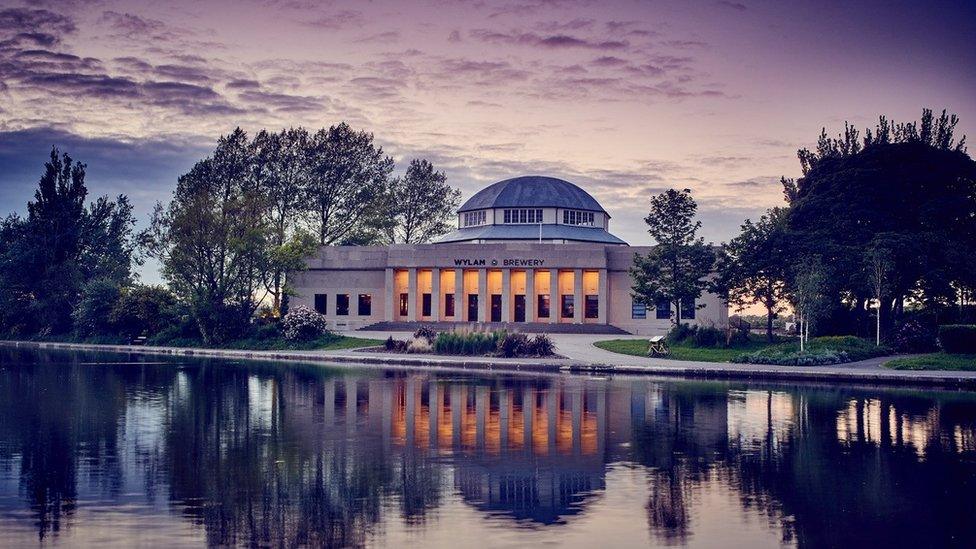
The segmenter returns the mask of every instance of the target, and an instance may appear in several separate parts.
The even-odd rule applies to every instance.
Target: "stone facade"
[[[629,271],[635,253],[646,253],[650,248],[584,243],[492,242],[475,244],[447,244],[323,247],[307,261],[309,269],[291,274],[290,282],[297,293],[290,303],[307,306],[321,311],[336,329],[355,329],[380,321],[411,322],[521,322],[587,324],[608,324],[636,334],[656,335],[665,333],[670,326],[669,318],[659,318],[655,307],[634,306],[630,295],[631,281]],[[702,305],[688,322],[726,326],[728,319],[727,307],[716,295],[704,294],[695,305]]]

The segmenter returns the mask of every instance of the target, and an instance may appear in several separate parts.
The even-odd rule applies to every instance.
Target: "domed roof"
[[[601,205],[588,193],[579,187],[567,181],[553,177],[539,176],[521,176],[497,182],[481,190],[464,203],[458,211],[461,212],[493,208],[526,207],[553,207],[605,212]]]

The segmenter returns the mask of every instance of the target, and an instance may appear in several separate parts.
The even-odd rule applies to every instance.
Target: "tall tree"
[[[302,229],[308,213],[307,193],[312,177],[312,140],[305,128],[289,128],[275,134],[263,130],[255,136],[250,146],[253,177],[265,200],[267,225],[269,232],[267,238],[269,263],[264,284],[271,296],[273,312],[280,315],[282,301],[286,288],[286,272],[303,267],[300,260],[313,251],[310,246],[315,240]],[[296,262],[296,251],[302,255]]]
[[[308,198],[314,206],[315,227],[320,245],[329,245],[347,242],[367,242],[378,239],[389,221],[388,205],[387,201],[389,178],[393,168],[393,160],[384,155],[382,148],[375,145],[372,133],[354,130],[344,122],[325,130],[320,130],[313,138],[312,176],[308,189]]]
[[[874,239],[866,251],[865,264],[865,274],[874,299],[877,303],[876,328],[876,345],[880,346],[881,336],[882,314],[885,308],[884,303],[889,295],[894,266],[894,253],[886,246],[884,240]]]
[[[881,236],[887,240],[893,266],[889,283],[890,299],[885,299],[881,313],[882,327],[897,316],[907,298],[940,307],[955,300],[957,289],[966,285],[965,280],[972,280],[972,258],[976,251],[976,164],[965,151],[965,136],[957,140],[954,132],[958,119],[944,111],[938,118],[926,108],[920,121],[897,124],[882,116],[875,128],[859,141],[859,132],[847,125],[843,134],[833,139],[823,130],[815,150],[798,150],[803,176],[795,180],[784,179],[784,189],[790,204],[788,221],[791,243],[799,256],[820,256],[832,270],[827,292],[835,298],[831,320],[823,324],[824,333],[867,332],[872,323],[867,315],[865,304],[874,296],[862,265],[870,243]]]
[[[161,260],[163,276],[175,294],[187,304],[205,342],[218,343],[240,335],[248,324],[260,300],[256,295],[262,286],[268,264],[266,197],[252,177],[251,153],[245,132],[239,128],[229,135],[221,137],[213,154],[179,178],[173,198],[168,206],[157,205],[149,229],[143,233],[142,239],[150,255]]]
[[[53,148],[33,200],[29,202],[27,219],[9,216],[0,229],[0,283],[4,288],[3,330],[24,333],[42,333],[64,334],[72,328],[72,313],[81,298],[82,288],[86,281],[98,278],[117,285],[126,284],[130,279],[134,245],[132,235],[134,220],[131,206],[124,195],[113,201],[103,197],[86,206],[88,190],[85,182],[86,166]]]
[[[766,310],[766,331],[768,340],[773,341],[773,321],[777,314],[785,310],[787,269],[790,263],[788,239],[786,233],[786,210],[782,208],[772,208],[755,223],[747,219],[741,227],[741,232],[726,245],[722,251],[718,265],[719,274],[715,287],[725,295],[728,302],[738,306],[740,311],[748,305],[761,304]]]
[[[436,171],[430,161],[414,159],[410,164],[404,176],[394,180],[391,189],[391,213],[394,223],[388,228],[388,240],[392,243],[426,243],[450,231],[453,218],[460,202],[460,191],[449,186],[444,173]]]
[[[688,189],[680,190],[671,189],[651,198],[650,211],[645,220],[648,230],[657,245],[646,255],[636,254],[631,272],[634,282],[632,293],[635,299],[651,307],[661,300],[667,300],[672,306],[672,324],[677,325],[681,319],[681,307],[684,302],[697,299],[709,285],[707,278],[711,272],[715,261],[715,255],[711,247],[705,243],[703,238],[697,236],[701,223],[695,220],[697,205]]]
[[[830,301],[827,270],[824,266],[821,258],[816,256],[809,256],[802,259],[795,264],[790,289],[790,298],[799,321],[800,351],[804,352],[811,331],[815,331],[818,323],[827,313],[831,305]]]

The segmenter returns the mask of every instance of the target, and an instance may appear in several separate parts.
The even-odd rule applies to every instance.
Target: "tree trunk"
[[[774,341],[773,328],[773,321],[774,313],[772,307],[767,307],[767,314],[766,329],[767,339],[770,343]]]

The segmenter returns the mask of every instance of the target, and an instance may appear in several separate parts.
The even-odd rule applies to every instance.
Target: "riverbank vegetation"
[[[885,367],[898,370],[976,370],[976,354],[964,354],[932,353],[919,356],[905,357],[896,358],[885,363]]]
[[[699,345],[692,338],[669,343],[670,354],[664,358],[690,361],[790,365],[821,365],[846,363],[889,354],[891,349],[874,345],[871,341],[851,336],[824,336],[810,339],[802,353],[799,348],[799,342],[796,338],[771,343],[755,336],[729,345]],[[595,342],[595,346],[608,351],[635,356],[648,356],[649,339],[618,339]]]
[[[466,331],[458,330],[439,332],[428,326],[421,326],[410,340],[397,340],[391,336],[385,341],[383,351],[393,353],[452,355],[461,356],[489,356],[509,358],[555,358],[555,346],[547,334],[538,334],[531,337],[526,334],[502,330],[496,331]]]
[[[650,310],[669,310],[673,326],[695,318],[696,300],[708,289],[720,295],[740,311],[756,305],[764,308],[766,340],[775,341],[774,326],[782,313],[793,311],[788,331],[799,336],[800,352],[818,351],[814,340],[821,336],[855,336],[896,352],[929,352],[936,349],[939,325],[976,323],[976,164],[967,153],[964,136],[957,139],[954,133],[958,118],[944,111],[937,117],[927,108],[918,122],[896,123],[882,116],[875,127],[862,133],[847,123],[840,137],[831,138],[824,128],[814,150],[799,149],[800,178],[781,178],[786,205],[770,209],[755,222],[746,219],[739,234],[722,247],[707,246],[697,232],[701,225],[695,221],[697,206],[688,190],[669,190],[652,198],[646,222],[657,247],[648,255],[635,257],[633,296]],[[769,358],[760,353],[755,360]]]
[[[0,338],[114,342],[146,341],[154,344],[249,348],[329,348],[362,343],[332,334],[301,342],[285,337],[279,323],[287,313],[290,290],[287,273],[304,268],[306,259],[321,245],[425,242],[448,231],[461,194],[446,184],[446,176],[423,158],[411,161],[400,176],[394,176],[394,161],[374,143],[373,136],[342,123],[316,132],[295,128],[275,132],[261,131],[251,137],[240,129],[220,138],[214,151],[178,179],[171,202],[157,205],[146,229],[137,233],[132,209],[126,197],[88,199],[85,165],[53,148],[25,218],[12,213],[0,225]],[[159,263],[164,285],[141,285],[135,269],[149,258]]]

